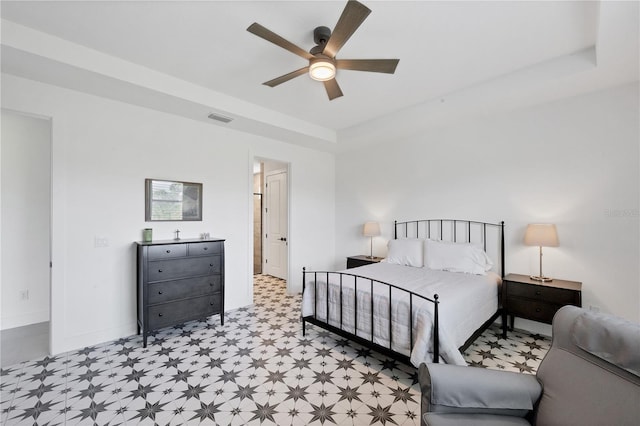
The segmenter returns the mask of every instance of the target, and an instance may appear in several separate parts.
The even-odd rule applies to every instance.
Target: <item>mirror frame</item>
[[[202,221],[202,207],[203,185],[199,183],[176,181],[157,179],[145,179],[145,222],[155,222],[188,221]],[[154,182],[163,182],[171,184],[174,183],[183,185],[183,195],[184,193],[184,188],[189,188],[196,193],[196,198],[194,200],[196,204],[195,208],[190,209],[191,211],[195,211],[195,214],[188,215],[185,217],[183,209],[183,215],[181,219],[175,219],[153,218],[155,204],[152,198],[152,187]]]

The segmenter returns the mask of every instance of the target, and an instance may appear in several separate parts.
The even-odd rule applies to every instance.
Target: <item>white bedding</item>
[[[341,272],[372,278],[430,298],[435,294],[439,295],[439,314],[440,356],[445,363],[465,365],[464,359],[458,349],[473,333],[498,310],[498,290],[500,277],[491,271],[486,275],[475,275],[384,263],[377,263]],[[391,350],[409,356],[413,365],[417,366],[422,362],[433,362],[433,303],[414,297],[412,304],[414,349],[409,353],[410,344],[409,317],[410,306],[408,293],[392,288],[391,299],[392,315],[392,337]],[[354,278],[344,275],[342,281],[342,311],[340,307],[340,283],[339,274],[329,274],[329,324],[354,334]],[[374,333],[373,341],[382,346],[389,348],[389,287],[373,282]],[[314,316],[322,321],[327,322],[326,273],[317,273],[317,285],[318,297],[314,304],[314,273],[308,273],[302,303],[302,316]],[[371,322],[369,312],[371,308],[371,280],[360,277],[357,282],[357,335],[371,340]]]

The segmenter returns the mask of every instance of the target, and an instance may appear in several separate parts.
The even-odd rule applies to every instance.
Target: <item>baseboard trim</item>
[[[14,315],[6,317],[2,317],[0,321],[0,330],[6,330],[10,329],[44,322],[48,322],[50,319],[49,311],[48,310],[44,311],[30,312],[24,314]]]

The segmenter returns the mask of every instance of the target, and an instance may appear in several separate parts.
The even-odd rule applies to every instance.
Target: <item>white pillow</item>
[[[424,257],[423,252],[423,239],[410,238],[408,239],[393,239],[388,242],[388,253],[385,260],[387,263],[419,267],[423,267],[424,263],[423,262]]]
[[[425,241],[425,256],[424,263],[428,268],[432,269],[483,275],[492,268],[493,263],[483,250],[469,243],[458,243],[442,241],[437,241],[429,239]]]

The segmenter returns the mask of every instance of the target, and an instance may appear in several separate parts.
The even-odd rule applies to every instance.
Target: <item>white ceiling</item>
[[[304,75],[272,89],[260,83],[305,66],[307,61],[245,31],[250,24],[256,21],[306,50],[313,47],[312,30],[321,24],[333,28],[346,1],[147,1],[72,1],[22,2],[2,1],[2,70],[6,72],[205,120],[207,112],[216,111],[238,120],[228,126],[293,142],[324,145],[386,137],[417,130],[424,123],[438,124],[458,116],[494,108],[515,108],[638,80],[638,2],[505,2],[363,1],[373,11],[336,57],[341,58],[400,58],[395,75],[339,70],[337,78],[345,96],[329,102],[322,84]]]

